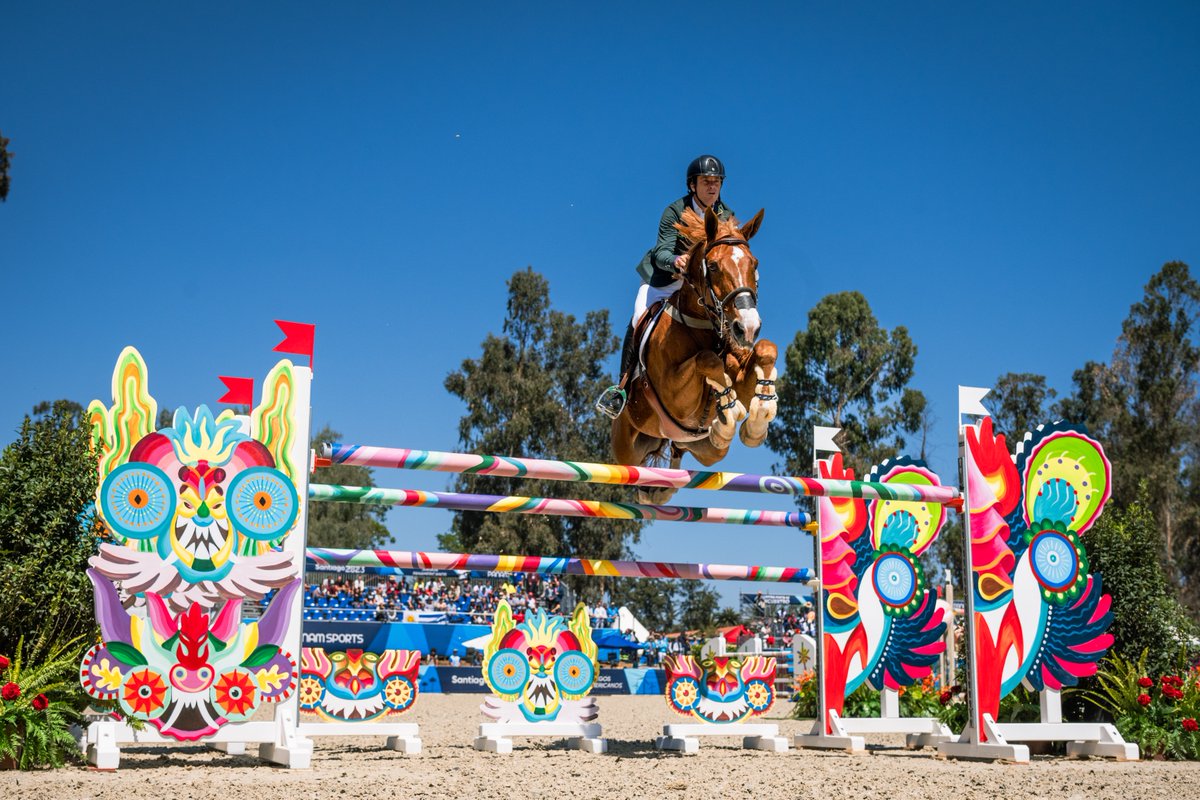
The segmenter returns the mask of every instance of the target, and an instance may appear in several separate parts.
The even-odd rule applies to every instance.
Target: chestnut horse
[[[676,228],[692,244],[681,287],[667,301],[645,344],[644,368],[630,384],[626,408],[612,423],[612,450],[618,464],[639,466],[663,457],[666,446],[671,444],[670,466],[679,467],[683,452],[690,452],[704,466],[711,466],[726,455],[739,421],[741,441],[749,446],[760,446],[776,413],[775,389],[777,348],[773,342],[757,338],[761,323],[757,308],[758,262],[747,245],[762,223],[762,209],[741,228],[735,219],[720,221],[710,208],[702,219],[689,208]],[[675,492],[668,488],[639,491],[641,501],[663,503]]]

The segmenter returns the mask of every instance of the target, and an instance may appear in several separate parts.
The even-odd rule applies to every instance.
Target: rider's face
[[[697,176],[694,180],[695,189],[694,190],[698,201],[706,207],[712,205],[719,197],[722,184],[722,178],[714,176]]]

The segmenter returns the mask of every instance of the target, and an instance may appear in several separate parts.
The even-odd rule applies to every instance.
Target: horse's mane
[[[682,236],[693,246],[704,241],[706,236],[704,217],[696,213],[694,209],[689,205],[685,210],[680,220],[675,226]],[[718,227],[717,238],[721,238],[740,235],[738,230],[739,224],[736,218],[731,216],[726,220],[718,220]]]

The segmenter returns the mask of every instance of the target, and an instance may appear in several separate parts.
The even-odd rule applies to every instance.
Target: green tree
[[[674,588],[678,598],[679,616],[679,625],[686,630],[698,629],[709,630],[715,626],[715,620],[719,607],[719,593],[700,581],[679,581]]]
[[[923,556],[925,573],[931,585],[943,585],[946,570],[950,571],[951,580],[956,592],[956,597],[962,598],[962,593],[969,584],[965,581],[964,562],[963,524],[961,514],[947,513],[941,530],[937,538]]]
[[[650,631],[668,631],[675,628],[678,610],[674,582],[649,579],[617,579],[613,591],[616,606],[625,606]]]
[[[97,551],[101,527],[93,512],[98,472],[91,449],[90,430],[77,405],[66,400],[38,406],[40,413],[24,418],[15,441],[0,454],[0,653],[13,654],[22,635],[35,635],[50,648],[94,631],[92,587],[86,576],[87,559]],[[27,644],[25,654],[29,661],[35,662],[45,653],[30,653]]]
[[[917,349],[903,325],[889,331],[880,327],[865,297],[856,291],[827,295],[809,312],[807,329],[799,331],[785,353],[785,368],[778,382],[779,412],[766,441],[771,450],[784,458],[782,468],[786,474],[811,475],[812,427],[818,425],[841,427],[846,461],[862,475],[872,465],[899,454],[907,443],[906,437],[919,433],[927,403],[922,392],[907,387],[913,374]]]
[[[466,360],[444,380],[446,390],[463,401],[467,409],[459,424],[459,443],[470,452],[570,460],[607,462],[610,451],[610,425],[593,412],[592,401],[611,380],[601,363],[617,349],[606,310],[589,312],[583,322],[551,308],[548,281],[529,267],[510,277],[502,335],[487,335],[478,358]],[[462,512],[456,515],[448,541],[456,541],[465,551],[536,555],[561,555],[608,559],[627,558],[644,522],[637,521]],[[563,496],[565,490],[578,499],[630,502],[633,490],[627,487],[460,475],[454,484],[457,491],[504,495]],[[571,587],[582,597],[595,597],[606,590],[603,578],[594,587],[574,580]]]
[[[743,624],[744,620],[741,614],[736,610],[730,607],[726,607],[717,612],[713,622],[718,626],[723,627],[735,626]]]
[[[985,401],[993,420],[994,430],[1005,434],[1011,448],[1016,446],[1025,432],[1033,430],[1037,425],[1049,422],[1046,404],[1057,396],[1056,390],[1046,386],[1046,378],[1040,374],[1007,372],[999,376]]]
[[[384,523],[389,508],[352,503],[315,502],[308,505],[308,545],[315,547],[357,549],[374,549],[380,547],[391,537]],[[319,467],[313,472],[312,482],[317,483],[362,486],[375,486],[372,468],[355,465],[335,464],[328,467]],[[340,440],[341,434],[326,425],[312,440],[312,447],[319,453],[323,446]]]
[[[1149,649],[1148,662],[1153,674],[1169,671],[1179,651],[1194,633],[1194,629],[1170,588],[1159,560],[1153,556],[1161,546],[1161,533],[1150,509],[1147,483],[1139,487],[1139,498],[1124,507],[1108,508],[1084,538],[1092,571],[1102,576],[1103,590],[1111,595],[1114,621],[1109,631],[1114,637],[1113,651],[1125,658],[1136,660],[1144,650]]]
[[[1180,556],[1195,544],[1197,524],[1196,502],[1200,489],[1187,485],[1194,462],[1188,457],[1198,449],[1197,379],[1200,374],[1200,349],[1196,342],[1196,323],[1200,305],[1200,284],[1191,277],[1187,264],[1169,261],[1146,283],[1143,299],[1131,306],[1110,365],[1090,362],[1074,374],[1074,391],[1055,408],[1063,418],[1083,422],[1103,445],[1113,465],[1113,499],[1120,504],[1138,496],[1138,484],[1144,480],[1149,487],[1148,502],[1162,531],[1160,552],[1175,583],[1181,580]]]

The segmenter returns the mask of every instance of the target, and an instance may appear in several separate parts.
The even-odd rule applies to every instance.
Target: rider
[[[672,203],[665,209],[661,217],[656,245],[647,252],[637,267],[642,283],[637,294],[633,314],[624,337],[619,383],[607,388],[596,403],[596,410],[615,420],[624,408],[627,397],[626,383],[630,375],[637,348],[633,335],[634,327],[647,309],[657,301],[673,294],[682,285],[682,276],[687,265],[689,244],[675,228],[689,204],[701,218],[710,205],[721,220],[727,220],[733,213],[719,197],[726,172],[722,162],[714,155],[700,155],[689,164],[686,175],[688,194]]]

